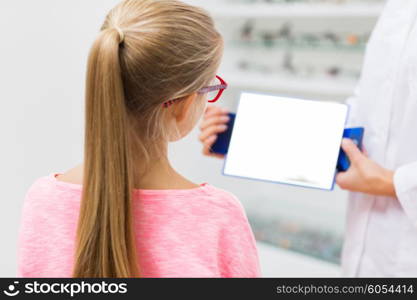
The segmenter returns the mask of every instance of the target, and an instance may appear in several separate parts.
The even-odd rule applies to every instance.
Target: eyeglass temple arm
[[[223,90],[227,88],[228,86],[228,85],[220,76],[216,76],[217,80],[218,78],[221,84],[220,85],[216,85],[203,88],[198,91],[200,94],[209,92],[217,90]]]

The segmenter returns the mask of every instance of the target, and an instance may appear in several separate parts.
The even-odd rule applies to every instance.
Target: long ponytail
[[[83,190],[77,234],[75,260],[73,277],[138,277],[138,269],[135,246],[135,240],[132,223],[132,207],[133,175],[130,162],[128,114],[126,108],[119,56],[120,42],[120,31],[114,28],[110,28],[102,31],[91,49],[88,63],[86,93],[85,146]]]

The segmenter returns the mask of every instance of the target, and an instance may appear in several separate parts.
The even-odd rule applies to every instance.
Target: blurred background
[[[16,245],[22,204],[26,192],[35,179],[53,172],[63,173],[83,160],[84,90],[85,71],[88,52],[106,14],[119,0],[1,0],[0,5],[0,100],[1,167],[0,182],[3,198],[0,204],[0,233],[2,237],[0,263],[0,277],[13,277],[16,272]],[[385,2],[378,0],[185,0],[190,3],[205,7],[211,13],[226,41],[225,55],[219,73],[230,85],[219,103],[234,112],[241,91],[265,92],[311,99],[343,102],[352,94],[360,74],[363,56],[367,41]],[[258,242],[263,275],[269,277],[327,277],[340,276],[340,255],[343,238],[347,194],[339,189],[328,192],[221,176],[223,161],[202,156],[196,128],[186,139],[171,145],[170,159],[178,171],[195,182],[206,182],[228,190],[237,195],[245,207]]]

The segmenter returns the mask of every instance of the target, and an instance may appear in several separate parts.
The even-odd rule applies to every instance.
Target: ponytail
[[[93,46],[89,57],[87,74],[86,97],[85,141],[83,190],[78,224],[74,262],[73,277],[81,278],[92,277],[135,277],[139,275],[136,254],[132,215],[133,169],[130,162],[129,137],[129,125],[124,92],[119,55],[120,45],[123,41],[120,29],[114,28],[109,28],[102,31]]]

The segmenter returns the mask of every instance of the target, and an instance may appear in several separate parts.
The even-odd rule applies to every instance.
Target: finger
[[[217,139],[217,136],[214,136],[209,138],[204,142],[203,153],[204,155],[214,157],[221,159],[222,159],[226,156],[221,154],[211,152],[211,148],[213,144],[214,144]]]
[[[203,131],[209,127],[213,126],[214,125],[223,125],[227,124],[228,121],[229,123],[230,117],[226,115],[216,115],[204,119],[200,126],[200,130]]]
[[[224,159],[225,157],[225,155],[216,153],[213,153],[209,151],[203,151],[203,153],[205,156],[216,157],[214,158]]]
[[[367,157],[369,157],[369,154],[366,148],[363,146],[362,149],[363,154]]]
[[[202,143],[203,142],[209,137],[214,135],[217,136],[218,134],[223,132],[227,130],[227,125],[217,125],[206,128],[204,131],[202,131],[199,137],[199,139]]]
[[[203,141],[203,145],[206,147],[210,148],[216,141],[218,137],[217,135],[214,135],[207,138],[207,139]]]
[[[211,149],[212,145],[214,144],[217,139],[217,137],[216,135],[208,137],[204,142],[203,140],[203,154],[208,155],[212,154]]]
[[[225,155],[214,153],[209,152],[207,153],[203,152],[205,156],[214,157],[220,159],[224,159],[225,157]]]
[[[208,106],[205,112],[204,118],[214,115],[224,115],[229,113],[228,109],[221,107],[213,105],[209,106]]]
[[[214,153],[215,154],[211,154],[210,156],[221,159],[224,159],[225,157],[225,155]]]
[[[346,184],[348,176],[349,176],[348,171],[346,172],[341,172],[336,175],[336,183],[340,188],[345,189],[347,188]]]
[[[342,148],[345,152],[351,162],[354,163],[358,161],[363,155],[360,150],[352,140],[344,138],[342,142]]]

